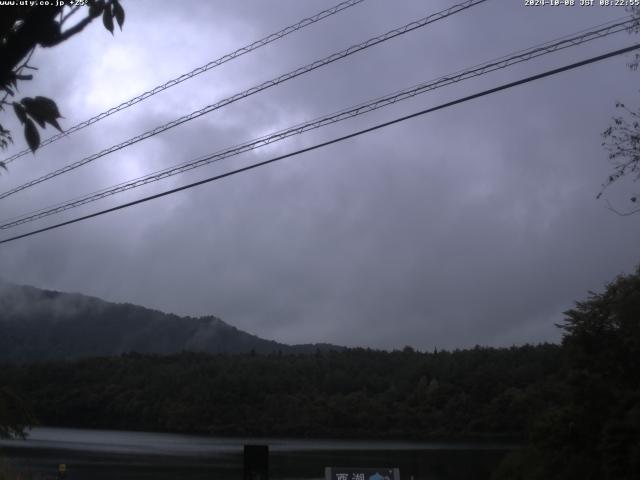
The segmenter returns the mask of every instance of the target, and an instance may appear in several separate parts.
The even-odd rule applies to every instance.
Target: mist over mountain
[[[73,293],[65,293],[0,282],[0,362],[26,362],[74,359],[93,356],[109,356],[132,352],[145,353],[168,354],[184,351],[215,353],[268,353],[280,351],[284,353],[311,353],[317,350],[341,349],[341,347],[323,344],[288,345],[264,339],[240,330],[213,316],[194,318],[169,314],[135,305],[113,303],[94,297]]]

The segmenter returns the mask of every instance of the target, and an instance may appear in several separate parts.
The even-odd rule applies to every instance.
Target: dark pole
[[[269,449],[268,445],[244,445],[244,469],[243,480],[268,480],[269,476],[268,471]]]

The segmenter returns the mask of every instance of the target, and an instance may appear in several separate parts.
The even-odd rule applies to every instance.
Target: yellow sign
[[[58,469],[59,472],[65,472],[66,470],[66,464],[59,464]]]

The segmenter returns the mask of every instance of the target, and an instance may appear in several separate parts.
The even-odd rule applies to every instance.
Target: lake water
[[[201,479],[238,480],[242,478],[243,446],[247,444],[267,444],[270,451],[269,462],[271,479],[323,479],[325,466],[358,467],[400,467],[401,479],[430,480],[478,480],[489,479],[491,471],[508,451],[514,447],[505,444],[439,443],[380,441],[227,438],[156,433],[50,428],[41,427],[32,430],[27,440],[0,440],[0,452],[12,477],[30,480],[55,479],[59,463],[67,464],[67,480],[110,480],[117,479],[192,480]]]

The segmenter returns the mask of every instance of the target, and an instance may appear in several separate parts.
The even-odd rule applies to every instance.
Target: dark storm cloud
[[[638,219],[616,217],[594,198],[609,169],[598,135],[609,123],[615,100],[637,101],[637,75],[624,69],[625,59],[615,59],[446,110],[337,145],[128,210],[1,247],[2,276],[13,282],[84,293],[187,315],[212,314],[253,333],[287,342],[329,342],[389,348],[410,344],[420,348],[498,345],[558,339],[555,324],[572,302],[638,263]],[[141,143],[7,201],[3,218],[137,176],[423,81],[623,15],[623,11],[581,8],[527,9],[516,2],[494,1],[257,95]],[[55,97],[71,124],[323,8],[317,3],[283,1],[278,9],[262,2],[189,2],[190,10],[166,1],[161,10],[144,1],[128,6],[126,28],[113,39],[96,24],[80,38],[36,57],[42,76],[27,91]],[[15,164],[1,181],[16,184],[352,44],[452,4],[448,2],[369,2],[174,88]],[[403,105],[278,144],[82,209],[87,212],[309,145],[381,121],[630,43],[629,35],[595,43],[425,95]]]

